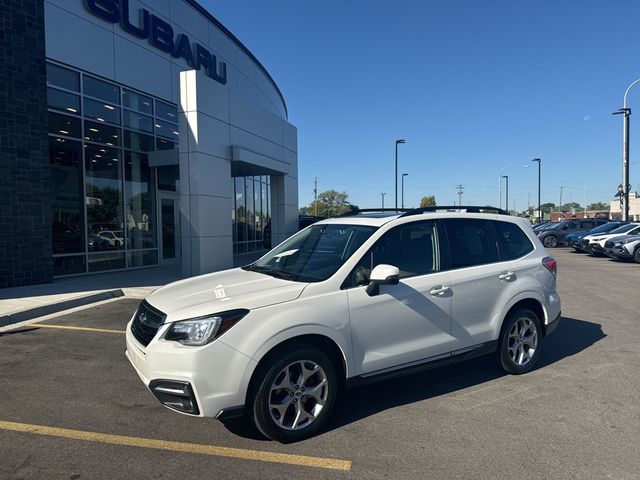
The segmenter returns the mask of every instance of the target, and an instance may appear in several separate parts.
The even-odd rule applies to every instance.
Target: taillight
[[[543,258],[542,263],[555,277],[557,274],[557,261],[552,257],[547,256]]]

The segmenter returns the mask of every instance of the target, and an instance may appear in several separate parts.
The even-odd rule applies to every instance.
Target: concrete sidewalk
[[[140,269],[57,279],[52,283],[6,289],[0,290],[0,327],[6,326],[84,305],[121,296],[137,298],[144,298],[159,287],[182,278],[179,264],[175,265],[163,266]]]

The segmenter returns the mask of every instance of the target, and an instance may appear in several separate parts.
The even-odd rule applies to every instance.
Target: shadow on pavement
[[[466,362],[421,373],[343,391],[339,396],[337,404],[323,431],[333,430],[386,410],[400,406],[413,403],[479,385],[506,375],[498,366],[494,354]],[[544,339],[542,354],[538,362],[537,370],[547,367],[563,359],[579,353],[605,337],[600,324],[578,319],[563,317],[557,329],[550,335]],[[265,440],[244,418],[225,422],[226,429],[237,435],[257,440]]]

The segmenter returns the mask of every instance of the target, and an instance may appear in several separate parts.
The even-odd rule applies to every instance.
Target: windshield
[[[612,234],[625,233],[637,227],[639,225],[635,224],[626,224],[615,229],[610,232]]]
[[[557,223],[554,223],[549,226],[550,227],[545,228],[545,230],[553,230],[557,229],[566,224],[567,223],[561,222]]]
[[[373,234],[377,227],[356,225],[321,224],[311,226],[295,235],[254,263],[242,268],[249,270],[289,280],[305,282],[317,282],[325,280],[332,276],[357,249]]]
[[[608,223],[597,227],[587,233],[590,235],[593,234],[604,233],[608,232],[614,229],[619,227],[619,223]]]

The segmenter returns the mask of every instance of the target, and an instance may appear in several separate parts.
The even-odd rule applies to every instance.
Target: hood
[[[290,301],[297,299],[308,284],[275,278],[261,273],[246,271],[239,268],[228,270],[190,278],[169,284],[155,291],[147,297],[147,301],[154,307],[167,314],[167,322],[171,322],[236,309],[253,309]]]
[[[615,242],[629,240],[640,240],[640,235],[635,234],[633,235],[616,235],[611,237],[613,238],[608,238],[607,240]]]

